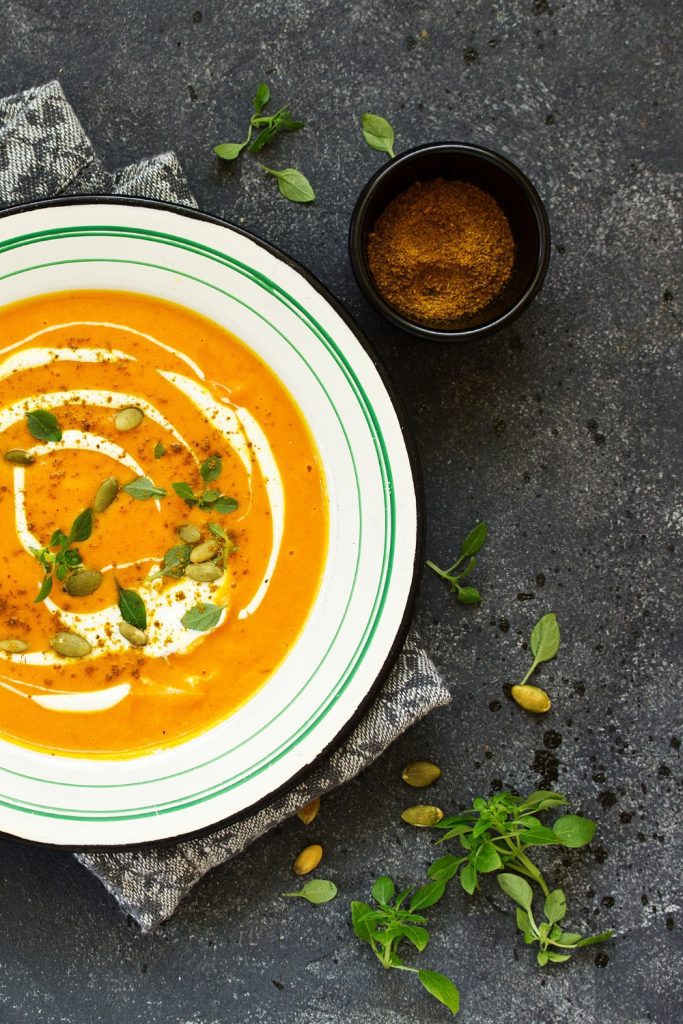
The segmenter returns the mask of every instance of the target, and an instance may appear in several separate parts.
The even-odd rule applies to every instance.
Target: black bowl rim
[[[486,336],[502,328],[526,309],[542,286],[549,265],[551,236],[547,212],[538,192],[532,182],[516,164],[498,152],[476,144],[450,141],[440,141],[416,146],[401,153],[379,168],[366,184],[358,197],[351,216],[348,238],[350,262],[359,287],[383,317],[403,330],[425,339],[446,342],[461,341]],[[490,321],[475,327],[443,330],[426,326],[405,318],[383,299],[364,266],[362,254],[362,228],[369,205],[376,192],[392,177],[398,167],[435,152],[474,156],[501,169],[521,188],[530,204],[537,226],[539,238],[539,251],[534,272],[522,296],[507,311]]]
[[[383,662],[367,692],[353,713],[323,750],[319,751],[312,760],[271,792],[235,813],[203,826],[156,839],[117,844],[99,843],[60,843],[29,839],[0,829],[0,837],[27,845],[67,852],[110,851],[120,852],[173,846],[177,842],[209,835],[249,817],[288,793],[320,766],[350,735],[371,706],[395,665],[408,635],[415,611],[424,561],[426,542],[426,508],[424,482],[417,444],[405,405],[388,370],[375,348],[340,299],[308,268],[290,255],[254,233],[224,218],[182,204],[159,200],[115,194],[91,193],[77,196],[62,196],[30,201],[0,209],[0,218],[58,207],[100,205],[139,207],[171,212],[191,220],[201,221],[229,229],[247,238],[297,272],[323,297],[340,317],[369,357],[387,393],[396,415],[408,456],[416,504],[416,543],[410,583],[401,619]]]

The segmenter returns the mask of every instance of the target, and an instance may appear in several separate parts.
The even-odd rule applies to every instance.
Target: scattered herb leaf
[[[307,178],[299,171],[293,168],[287,168],[279,170],[260,164],[263,170],[277,179],[279,191],[284,197],[293,202],[302,203],[312,202],[315,198],[315,193]]]
[[[321,879],[315,879],[306,883],[299,891],[287,892],[280,894],[284,897],[297,898],[302,898],[315,905],[324,904],[334,899],[338,891],[337,887],[333,882]]]
[[[362,134],[367,144],[375,150],[387,153],[390,157],[395,158],[394,146],[394,130],[390,123],[383,117],[370,113],[363,113],[362,118]]]
[[[166,450],[164,446],[161,442],[156,442],[154,449],[154,455],[155,459],[161,458],[166,455]]]
[[[155,486],[148,477],[139,477],[122,487],[123,491],[132,497],[138,500],[147,500],[151,498],[164,498],[167,494],[166,490]]]
[[[30,433],[35,439],[43,441],[57,442],[62,439],[62,433],[57,418],[52,412],[42,409],[29,411],[26,415],[27,423],[27,427]]]
[[[158,578],[162,576],[166,576],[178,579],[183,577],[185,569],[189,562],[192,549],[191,545],[184,544],[174,546],[167,550],[163,557],[162,563],[160,569],[149,577],[150,581]]]
[[[530,646],[533,657],[533,663],[519,685],[524,686],[530,677],[539,665],[553,659],[557,655],[560,645],[560,630],[555,613],[547,613],[538,620],[532,631],[530,639]]]
[[[122,588],[117,579],[116,584],[118,596],[118,606],[123,620],[133,626],[143,631],[147,628],[147,616],[144,601],[136,591]]]
[[[222,461],[219,455],[213,454],[201,463],[200,468],[200,475],[205,482],[212,482],[219,478],[222,471]]]
[[[478,604],[481,600],[481,595],[476,588],[468,586],[461,586],[460,581],[470,574],[477,564],[476,554],[480,551],[486,541],[488,534],[488,529],[486,523],[480,521],[470,532],[460,545],[459,556],[449,568],[444,570],[431,561],[427,561],[427,566],[443,579],[448,582],[451,592],[456,594],[458,601],[466,605]],[[454,576],[455,570],[468,558],[467,566]]]
[[[387,876],[381,876],[372,886],[372,896],[377,908],[359,901],[351,902],[351,913],[353,929],[358,938],[370,946],[383,967],[389,969],[393,968],[416,974],[428,992],[451,1009],[452,1013],[457,1013],[459,1002],[458,990],[450,980],[437,972],[419,970],[404,963],[397,951],[404,941],[410,942],[418,951],[423,951],[429,941],[429,932],[425,926],[427,922],[417,911],[433,905],[442,897],[446,883],[433,881],[415,891],[411,887],[397,894],[393,880]]]
[[[182,625],[189,629],[197,631],[206,631],[216,626],[220,620],[224,607],[209,603],[195,606],[187,611],[183,616],[181,620]]]

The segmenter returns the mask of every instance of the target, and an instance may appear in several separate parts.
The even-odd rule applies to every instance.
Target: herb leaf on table
[[[469,586],[462,586],[460,582],[471,573],[477,564],[476,556],[485,544],[488,534],[488,528],[485,522],[480,522],[472,529],[461,543],[458,557],[448,569],[442,569],[430,560],[426,562],[427,566],[448,583],[452,593],[456,594],[458,601],[466,605],[477,604],[481,601],[481,595],[476,588]],[[468,564],[456,574],[457,570],[466,559]]]
[[[398,894],[392,879],[388,876],[380,876],[372,887],[371,893],[375,906],[355,900],[351,904],[352,925],[356,936],[363,942],[369,945],[380,962],[386,969],[396,969],[416,974],[426,990],[455,1014],[459,1007],[459,993],[454,983],[438,972],[421,970],[404,963],[398,951],[403,943],[410,943],[421,953],[430,942],[426,919],[418,912],[435,904],[443,897],[446,882],[432,881],[416,890],[411,886]]]
[[[362,115],[361,124],[363,137],[368,145],[375,150],[387,153],[391,158],[395,158],[394,146],[394,129],[386,119],[378,115],[366,112]]]
[[[567,804],[566,796],[551,791],[539,790],[524,798],[505,792],[474,800],[472,806],[457,815],[445,818],[434,827],[445,831],[438,844],[454,838],[461,848],[460,853],[442,856],[430,866],[428,873],[433,882],[444,885],[458,874],[461,887],[471,896],[480,885],[480,876],[496,872],[500,887],[518,906],[516,917],[526,943],[539,942],[538,962],[542,965],[567,959],[570,953],[557,951],[571,950],[610,938],[611,931],[586,939],[574,933],[563,933],[558,924],[566,914],[566,897],[561,889],[551,890],[540,870],[527,854],[532,847],[558,845],[573,849],[587,845],[595,834],[595,823],[589,819],[571,814],[561,816],[551,825],[544,824],[538,815]],[[543,893],[546,922],[537,926],[533,912],[534,891],[531,884],[536,884]]]

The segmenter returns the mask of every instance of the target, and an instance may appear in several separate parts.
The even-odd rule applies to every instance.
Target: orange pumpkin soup
[[[298,408],[282,384],[249,348],[216,324],[175,305],[136,294],[82,291],[45,296],[0,309],[0,658],[0,737],[54,753],[122,757],[159,749],[206,730],[230,714],[266,681],[291,647],[307,618],[318,588],[328,537],[326,495],[320,458]]]

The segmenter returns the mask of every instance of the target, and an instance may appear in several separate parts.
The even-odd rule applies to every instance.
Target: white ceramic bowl
[[[51,756],[0,741],[0,830],[28,840],[71,847],[132,845],[191,833],[244,813],[287,787],[345,734],[393,663],[405,634],[414,591],[422,529],[414,470],[403,423],[376,367],[349,319],[313,277],[272,248],[224,222],[176,207],[131,200],[89,198],[44,203],[0,215],[0,304],[66,289],[119,289],[169,299],[214,320],[236,334],[274,370],[297,401],[319,446],[330,499],[330,544],[319,595],[296,645],[261,690],[233,715],[198,737],[163,751],[127,760],[104,760]]]

